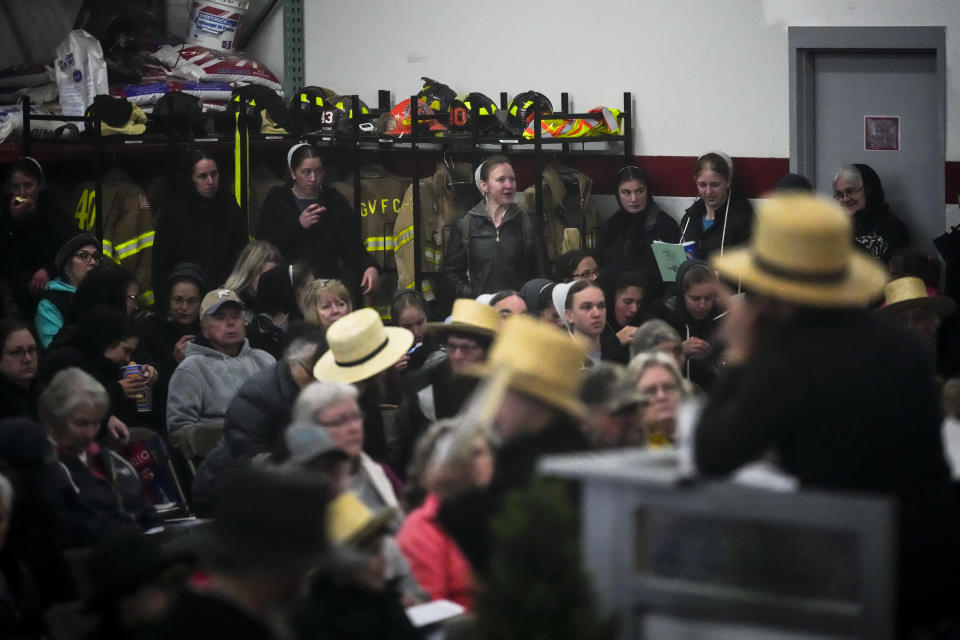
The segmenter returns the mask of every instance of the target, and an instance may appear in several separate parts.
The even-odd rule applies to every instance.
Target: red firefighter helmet
[[[410,99],[408,98],[394,106],[385,122],[384,131],[385,135],[397,136],[410,135],[412,132],[410,112]],[[434,119],[424,120],[418,120],[418,124],[428,125],[430,132],[447,132],[447,127]],[[423,101],[417,100],[418,117],[435,115],[434,111]]]

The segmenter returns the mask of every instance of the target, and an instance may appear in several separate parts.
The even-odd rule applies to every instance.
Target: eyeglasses
[[[22,359],[28,355],[32,358],[37,357],[38,350],[36,346],[29,347],[20,347],[10,350],[6,350],[2,353],[15,359]]]
[[[83,251],[73,254],[73,256],[83,262],[87,263],[92,262],[96,263],[100,262],[101,258],[100,253],[90,253]]]
[[[641,387],[639,390],[644,396],[649,398],[656,396],[658,392],[662,392],[665,395],[676,393],[679,391],[679,385],[672,383],[663,383],[659,385],[650,385]]]
[[[320,421],[321,426],[329,428],[339,428],[358,421],[363,422],[363,417],[362,413],[359,412],[346,415],[331,421]]]
[[[863,191],[862,187],[854,189],[848,189],[841,191],[835,191],[833,195],[834,199],[838,201],[853,197],[855,195]]]
[[[448,340],[445,346],[447,353],[451,354],[459,351],[465,355],[470,355],[482,349],[480,345],[471,342],[455,343]]]
[[[187,305],[192,306],[199,305],[202,300],[198,297],[191,297],[187,298],[180,296],[175,296],[171,298],[171,303],[174,305]]]
[[[595,278],[599,276],[599,270],[589,269],[579,273],[573,273],[572,276],[575,279],[583,279],[581,280],[591,279]]]

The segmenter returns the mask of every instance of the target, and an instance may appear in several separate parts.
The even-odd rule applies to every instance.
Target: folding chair
[[[175,434],[177,445],[185,458],[191,473],[195,475],[200,462],[216,447],[223,435],[223,424],[218,422],[206,422],[184,427]]]
[[[187,499],[165,443],[159,434],[150,429],[142,427],[131,427],[130,432],[130,440],[121,450],[122,455],[130,461],[140,475],[146,499],[150,502],[165,519],[188,516],[190,512]]]

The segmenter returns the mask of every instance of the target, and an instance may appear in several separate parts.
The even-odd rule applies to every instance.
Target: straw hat
[[[793,194],[771,198],[763,203],[758,210],[749,247],[727,251],[723,256],[714,256],[712,264],[719,273],[732,280],[740,279],[747,289],[796,303],[822,307],[865,306],[879,296],[886,281],[886,271],[881,264],[854,247],[850,219],[838,205],[821,197]]]
[[[427,332],[436,333],[443,333],[452,331],[489,336],[495,335],[499,327],[499,313],[492,307],[468,298],[461,298],[454,301],[451,315],[448,322],[433,322],[426,325]]]
[[[329,504],[327,511],[327,535],[334,544],[341,545],[359,544],[384,529],[396,513],[394,508],[386,508],[375,515],[353,492],[344,492]]]
[[[395,364],[413,344],[413,335],[409,330],[398,327],[384,327],[378,313],[370,308],[362,308],[337,320],[328,328],[326,336],[330,348],[314,366],[314,377],[320,381],[335,381],[351,383],[367,379]]]
[[[505,388],[523,393],[578,417],[585,415],[586,409],[577,397],[581,382],[581,368],[587,356],[586,346],[580,338],[574,337],[552,326],[525,315],[515,315],[507,319],[492,347],[486,363],[477,366],[471,371],[474,375],[491,377]]]
[[[910,308],[925,308],[931,310],[942,320],[952,315],[956,309],[956,303],[949,297],[933,295],[929,295],[924,281],[916,277],[903,277],[891,281],[884,286],[885,303],[878,311],[891,314]]]

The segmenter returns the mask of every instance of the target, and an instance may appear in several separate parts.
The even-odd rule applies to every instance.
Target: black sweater
[[[680,242],[695,241],[696,258],[707,260],[712,254],[721,250],[721,245],[726,248],[745,243],[749,239],[752,227],[754,214],[752,206],[747,199],[731,191],[729,198],[729,219],[726,223],[726,232],[724,237],[724,225],[727,214],[727,203],[723,203],[716,211],[714,224],[707,230],[703,230],[703,221],[706,214],[706,206],[703,200],[699,198],[687,209],[680,223],[681,237]]]
[[[166,282],[174,266],[181,262],[192,262],[200,265],[207,276],[209,287],[214,288],[223,285],[230,273],[240,253],[248,242],[247,225],[233,196],[222,191],[210,199],[202,198],[194,192],[176,194],[166,204],[158,216],[153,249],[152,275],[158,299],[166,299]]]
[[[347,286],[351,289],[358,283],[363,271],[372,266],[376,267],[376,262],[367,252],[362,241],[359,220],[347,201],[334,189],[324,187],[316,202],[327,209],[321,215],[319,221],[308,229],[304,229],[299,223],[300,207],[289,186],[276,186],[268,192],[260,215],[256,233],[258,239],[265,240],[277,247],[288,262],[305,261],[316,278],[348,278]]]
[[[660,210],[656,203],[651,199],[643,212],[636,214],[628,213],[621,208],[603,224],[596,252],[596,257],[601,268],[604,288],[609,291],[615,283],[617,277],[625,271],[632,270],[646,270],[659,277],[659,271],[656,266],[656,260],[650,246],[654,240],[670,243],[677,243],[680,238],[680,228],[674,219]]]

